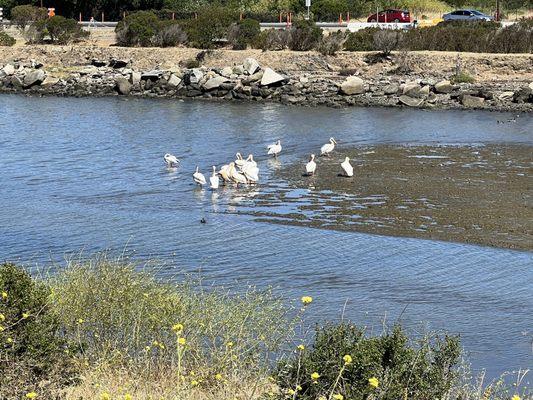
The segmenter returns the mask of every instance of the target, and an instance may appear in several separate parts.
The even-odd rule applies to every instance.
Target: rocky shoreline
[[[127,96],[151,98],[195,98],[230,101],[268,101],[307,106],[327,106],[331,107],[364,106],[414,107],[430,109],[479,109],[521,112],[533,112],[533,82],[515,81],[452,84],[449,80],[436,77],[389,75],[380,74],[373,77],[361,77],[357,69],[339,71],[328,76],[310,71],[298,73],[277,72],[267,66],[262,65],[254,58],[248,57],[232,66],[218,67],[200,65],[194,68],[177,65],[149,70],[136,68],[131,59],[93,59],[83,65],[62,69],[33,60],[13,60],[4,64],[0,63],[0,93],[21,93],[30,95],[83,96]]]

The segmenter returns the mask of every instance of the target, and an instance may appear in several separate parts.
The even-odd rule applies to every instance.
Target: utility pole
[[[310,18],[310,12],[311,0],[306,0],[305,2],[307,9],[307,15],[306,20],[309,20]]]
[[[496,21],[500,21],[500,1],[498,0],[496,0]]]

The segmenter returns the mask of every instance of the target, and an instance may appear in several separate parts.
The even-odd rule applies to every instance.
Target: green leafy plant
[[[247,18],[231,26],[228,33],[228,41],[232,46],[234,50],[242,50],[246,49],[249,45],[253,45],[257,41],[260,34],[260,26],[259,21],[252,19]]]
[[[317,26],[313,21],[305,20],[296,20],[290,31],[289,49],[296,51],[308,51],[316,48],[322,39],[323,35],[322,29]]]
[[[13,46],[16,42],[16,41],[13,37],[6,33],[0,31],[0,46]]]
[[[374,34],[382,29],[376,28],[364,28],[366,29],[359,30],[355,32],[349,33],[344,44],[344,49],[348,51],[370,51],[374,50]]]
[[[288,30],[280,29],[267,29],[269,30],[262,31],[258,37],[255,43],[255,47],[262,49],[263,51],[272,50],[282,50],[288,47],[289,42],[290,38],[290,33]]]
[[[218,43],[226,39],[230,27],[238,18],[238,14],[234,11],[225,7],[213,5],[207,6],[199,10],[197,19],[190,20],[184,28],[187,32],[189,40],[194,47],[209,49],[216,47]]]
[[[117,44],[121,46],[133,47],[138,46],[151,46],[160,29],[160,20],[152,11],[140,11],[129,15],[123,20],[118,23],[115,29]]]
[[[321,54],[326,55],[335,55],[338,51],[342,50],[343,45],[346,37],[345,33],[341,31],[337,31],[330,34],[326,36],[324,36],[317,47],[317,49]]]
[[[26,28],[37,21],[44,20],[47,18],[47,12],[46,8],[41,8],[30,5],[20,5],[12,8],[11,11],[11,22],[23,33],[25,32]]]

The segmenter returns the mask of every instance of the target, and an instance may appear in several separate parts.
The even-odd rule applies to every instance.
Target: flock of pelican
[[[236,159],[228,164],[222,165],[218,172],[216,166],[212,166],[212,174],[209,178],[209,185],[211,189],[218,189],[221,178],[224,183],[233,183],[237,185],[241,185],[256,184],[259,179],[259,168],[251,153],[245,160],[240,153],[236,153]],[[320,156],[328,156],[334,150],[337,143],[335,139],[331,137],[328,142],[321,147],[320,152]],[[281,152],[282,148],[280,139],[267,147],[267,155],[277,157]],[[317,167],[315,160],[315,154],[311,154],[309,161],[305,166],[305,175],[310,176],[314,175]],[[353,177],[353,169],[349,157],[345,157],[345,160],[340,164],[343,171],[343,176],[349,177]],[[174,155],[168,153],[163,156],[167,167],[171,168],[179,166],[180,160]],[[193,179],[195,183],[201,186],[207,185],[206,177],[200,171],[197,165],[193,175]]]

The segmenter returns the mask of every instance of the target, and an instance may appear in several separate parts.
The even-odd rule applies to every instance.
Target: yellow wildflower
[[[345,365],[347,365],[351,364],[353,360],[352,359],[351,355],[346,354],[343,358]]]
[[[344,398],[345,397],[341,394],[334,394],[333,397],[333,399],[338,400],[343,400]]]
[[[159,346],[159,342],[156,340],[154,341],[153,342],[154,347],[155,346]]]
[[[37,393],[35,392],[30,392],[26,394],[25,397],[29,399],[35,399],[37,397]]]
[[[84,320],[81,318],[80,317],[77,321],[78,324],[83,324]]]
[[[317,399],[320,400],[327,400],[325,396],[321,396]]]
[[[110,394],[106,392],[105,392],[100,395],[100,400],[110,400],[111,398]]]
[[[218,372],[215,376],[215,379],[219,381],[221,381],[223,378],[221,374],[219,373]]]
[[[306,347],[302,344],[301,344],[297,346],[297,349],[301,351],[303,351],[305,348]]]
[[[9,344],[13,343],[13,339],[9,337],[8,339],[7,337],[7,343],[11,343]]]
[[[230,341],[225,345],[228,347],[233,347],[234,345],[235,344],[231,341]]]
[[[179,339],[178,337],[178,344],[183,346],[184,345],[186,344],[186,339],[184,337],[180,337]]]
[[[315,381],[319,379],[320,378],[320,374],[316,373],[318,372],[313,372],[311,375],[311,379]]]
[[[6,329],[4,327],[0,325],[0,332],[4,331]]]
[[[184,327],[183,326],[182,324],[178,323],[172,326],[172,330],[177,333],[181,333],[182,332]]]
[[[6,321],[5,320],[5,316],[2,314],[0,314],[0,322]]]
[[[124,400],[131,400],[134,398],[128,393],[127,392],[124,396]]]
[[[160,349],[164,349],[165,347],[163,343],[159,343],[159,345]]]
[[[289,389],[288,392],[289,395],[294,395],[295,391],[293,389]]]
[[[29,315],[28,313],[22,313],[22,319],[26,319],[30,316]]]
[[[297,385],[296,388],[297,391],[301,391],[302,389],[303,388],[299,385]]]
[[[191,382],[191,386],[192,386],[194,387],[199,385],[199,382],[196,380],[192,380]]]
[[[145,349],[146,351],[150,351],[151,350],[151,346],[146,346]]]
[[[369,379],[368,380],[369,385],[375,388],[377,388],[379,385],[379,380],[377,378],[373,377]]]
[[[521,400],[521,398],[517,395],[513,395],[515,396],[512,396],[511,400]]]
[[[8,295],[8,293],[4,291],[2,293],[2,299],[5,300],[7,299]]]
[[[314,299],[310,296],[303,296],[301,299],[302,303],[305,305],[306,305],[310,304],[313,300]]]

